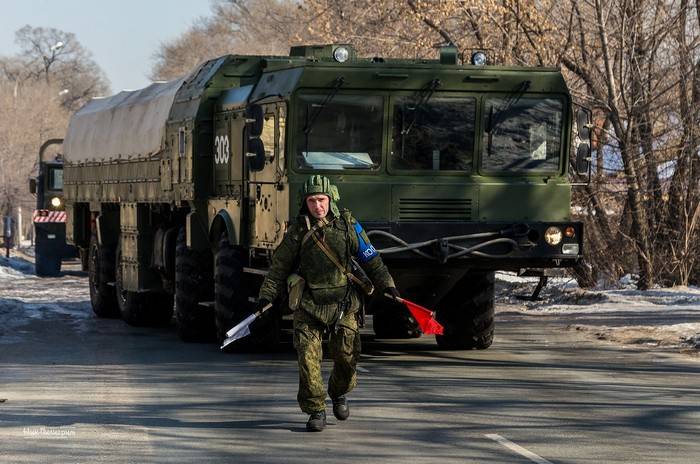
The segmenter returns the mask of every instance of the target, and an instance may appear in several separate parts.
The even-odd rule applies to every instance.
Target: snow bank
[[[535,315],[556,317],[558,321],[565,323],[570,330],[582,331],[600,340],[651,347],[672,347],[684,350],[691,348],[694,353],[700,349],[700,287],[687,287],[660,288],[644,291],[636,290],[634,278],[630,276],[623,277],[615,288],[586,291],[578,288],[574,279],[560,278],[551,278],[536,302],[521,298],[531,296],[538,278],[524,278],[511,274],[498,272],[496,276],[496,298],[498,304],[506,306],[506,311],[514,311]]]
[[[41,278],[34,275],[33,263],[17,257],[6,258],[2,257],[0,261],[0,344],[17,343],[24,335],[24,331],[19,328],[36,323],[44,324],[59,320],[69,323],[77,333],[89,330],[94,321],[94,317],[90,307],[88,282],[84,274],[76,270],[70,271],[57,278]]]
[[[34,275],[35,271],[34,268],[34,264],[21,258],[11,257],[9,259],[4,256],[0,256],[0,281],[4,278],[8,279],[25,278],[29,275]]]
[[[531,295],[537,282],[537,278],[525,278],[499,271],[496,275],[496,298],[499,303],[520,303],[532,310],[556,312],[561,311],[591,312],[618,304],[621,311],[626,307],[633,307],[638,310],[642,307],[652,307],[657,306],[674,307],[681,306],[696,310],[700,313],[700,288],[694,287],[682,287],[660,288],[643,291],[634,289],[634,282],[626,276],[621,279],[618,288],[610,289],[581,290],[573,278],[550,278],[548,283],[542,291],[537,301],[528,301],[526,297]]]

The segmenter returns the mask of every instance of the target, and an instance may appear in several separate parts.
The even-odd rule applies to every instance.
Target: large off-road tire
[[[105,318],[112,318],[119,317],[119,310],[117,303],[115,289],[113,285],[114,280],[115,260],[114,250],[107,246],[98,244],[97,236],[93,233],[91,237],[88,253],[88,269],[90,298],[92,307],[94,312],[98,317]]]
[[[435,336],[438,346],[443,349],[487,349],[493,342],[495,322],[494,317],[495,312],[494,297],[494,272],[469,272],[460,280],[438,305],[436,318],[444,327],[444,334]]]
[[[378,296],[379,299],[373,303],[373,329],[377,338],[406,339],[421,337],[421,333],[417,323],[405,306],[382,296]]]
[[[256,306],[247,300],[251,293],[244,281],[242,253],[231,245],[224,233],[221,238],[215,258],[215,315],[217,340],[223,344],[227,331],[254,312]],[[267,326],[265,334],[252,334],[229,345],[226,351],[253,351],[274,349],[279,342],[279,335],[280,329],[279,318],[275,316]]]
[[[167,325],[172,318],[173,310],[173,301],[171,297],[165,293],[147,292],[137,292],[125,290],[123,286],[122,267],[120,266],[121,256],[121,245],[119,244],[116,251],[115,268],[115,289],[117,302],[122,319],[128,324],[134,326],[156,326]]]
[[[60,275],[61,265],[61,256],[47,249],[49,247],[43,246],[37,246],[35,250],[35,267],[36,275],[42,277],[55,277]]]
[[[215,330],[213,309],[200,306],[200,302],[213,301],[213,292],[212,260],[210,251],[196,251],[187,247],[185,229],[181,228],[178,233],[176,244],[175,267],[175,312],[178,335],[184,342],[212,342],[215,337]]]

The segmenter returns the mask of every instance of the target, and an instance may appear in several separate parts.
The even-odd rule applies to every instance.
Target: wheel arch
[[[238,244],[238,241],[233,221],[229,213],[225,209],[221,209],[214,218],[210,227],[209,238],[211,243],[217,245],[220,237],[224,233],[226,233],[230,244],[234,245]]]

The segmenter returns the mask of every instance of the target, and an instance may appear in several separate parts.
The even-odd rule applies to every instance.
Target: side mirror
[[[264,169],[266,158],[265,148],[263,142],[258,138],[253,138],[248,140],[247,149],[245,156],[247,160],[249,170],[257,172]]]
[[[36,179],[33,178],[29,180],[29,192],[32,194],[36,194],[37,188],[37,184]]]
[[[590,110],[581,108],[577,111],[576,116],[576,122],[577,126],[578,136],[581,141],[590,141],[591,131],[591,114]]]
[[[577,173],[583,175],[588,174],[590,167],[591,148],[589,142],[583,142],[578,145],[577,149],[576,158],[576,169]]]
[[[246,109],[246,124],[248,127],[248,135],[251,137],[258,137],[262,134],[264,121],[264,113],[263,108],[259,105],[252,105]]]

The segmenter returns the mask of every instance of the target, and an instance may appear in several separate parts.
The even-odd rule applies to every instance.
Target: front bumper
[[[397,222],[383,223],[374,222],[364,224],[372,243],[386,261],[394,262],[414,260],[444,264],[466,265],[470,268],[500,270],[518,270],[522,268],[556,268],[573,266],[583,257],[583,223],[570,222],[491,223],[449,223],[431,222],[401,223]],[[544,240],[545,230],[552,226],[558,227],[563,231],[568,227],[573,227],[574,233],[572,237],[563,237],[561,243],[554,245],[549,244]]]

